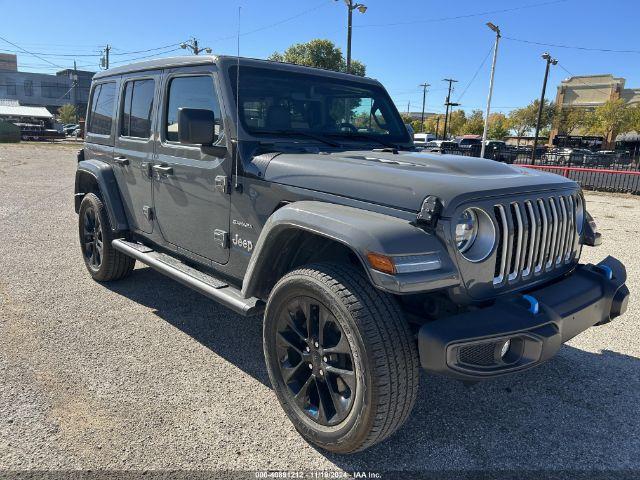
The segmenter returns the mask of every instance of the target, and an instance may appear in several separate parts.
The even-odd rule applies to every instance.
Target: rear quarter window
[[[115,82],[108,82],[95,85],[92,94],[89,110],[87,132],[99,135],[111,135],[113,121],[116,92],[116,86]]]

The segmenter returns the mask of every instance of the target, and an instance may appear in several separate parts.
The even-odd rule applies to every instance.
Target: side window
[[[151,79],[149,79],[126,82],[121,111],[120,135],[124,136],[142,138],[149,138],[151,134],[151,119],[153,104],[155,81]]]
[[[86,130],[90,133],[105,135],[110,135],[113,118],[113,110],[116,92],[115,83],[111,82],[107,83],[99,84],[94,87],[91,102],[89,116],[89,124]]]
[[[169,85],[166,115],[165,136],[166,140],[176,142],[179,140],[178,122],[178,108],[191,108],[213,110],[215,118],[215,127],[216,143],[220,143],[224,134],[222,121],[218,99],[215,90],[213,80],[210,76],[190,76],[186,77],[177,77],[172,79]]]

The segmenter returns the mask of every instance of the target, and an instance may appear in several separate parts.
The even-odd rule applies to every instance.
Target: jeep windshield
[[[411,140],[399,114],[385,90],[378,85],[320,75],[292,72],[284,70],[241,66],[239,84],[239,118],[245,131],[253,135],[295,138],[309,138],[328,143],[332,141],[376,143],[385,146],[396,146],[396,143],[410,144]],[[237,101],[236,66],[229,69],[230,81]]]

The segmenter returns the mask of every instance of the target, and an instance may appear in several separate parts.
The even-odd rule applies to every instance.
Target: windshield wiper
[[[256,132],[261,134],[276,135],[290,136],[295,135],[313,139],[326,144],[330,146],[337,147],[342,147],[343,145],[339,143],[329,140],[321,136],[306,132],[301,131],[289,130],[261,130]]]
[[[358,139],[365,140],[373,141],[381,145],[391,148],[395,150],[400,150],[404,148],[400,145],[378,139],[377,137],[359,132],[360,133],[355,134],[343,133],[329,133],[326,135],[334,136],[338,136],[342,138],[346,138],[358,140]]]

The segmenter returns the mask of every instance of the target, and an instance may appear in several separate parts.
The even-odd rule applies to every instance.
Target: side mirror
[[[182,108],[178,108],[178,122],[179,142],[185,144],[210,145],[216,140],[215,130],[215,117],[213,111],[204,109]]]

